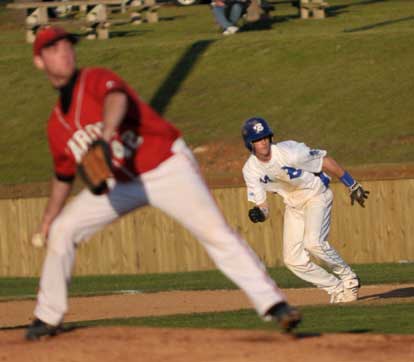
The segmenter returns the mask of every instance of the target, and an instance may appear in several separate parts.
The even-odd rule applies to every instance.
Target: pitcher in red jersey
[[[178,221],[192,233],[202,244],[219,269],[245,292],[261,317],[275,320],[284,330],[292,330],[301,320],[299,312],[287,303],[283,294],[266,272],[264,267],[247,243],[228,226],[214,201],[199,172],[197,163],[178,130],[154,111],[118,76],[109,70],[101,68],[77,68],[74,46],[77,38],[58,27],[45,27],[38,32],[33,48],[35,67],[44,71],[53,87],[59,92],[59,97],[51,113],[48,124],[48,139],[54,166],[51,194],[38,231],[47,241],[47,252],[43,267],[34,320],[26,332],[26,339],[33,340],[58,333],[67,308],[67,289],[74,263],[76,246],[94,233],[123,215],[145,205],[151,205],[160,209]],[[76,173],[77,165],[91,143],[98,139],[104,140],[110,145],[114,170],[112,179],[108,180],[109,192],[103,195],[95,195],[85,189],[66,205]]]

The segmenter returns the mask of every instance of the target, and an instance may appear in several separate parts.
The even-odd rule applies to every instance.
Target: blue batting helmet
[[[267,122],[262,118],[258,117],[254,117],[245,121],[245,122],[242,128],[242,136],[246,147],[249,151],[253,151],[252,142],[257,141],[264,138],[273,136],[273,132]]]

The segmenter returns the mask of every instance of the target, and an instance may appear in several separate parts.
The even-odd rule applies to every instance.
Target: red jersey
[[[179,130],[165,120],[148,105],[142,101],[134,91],[118,76],[111,71],[101,68],[85,68],[80,71],[73,88],[70,106],[65,114],[62,109],[61,99],[59,98],[50,116],[48,124],[48,134],[49,146],[53,157],[55,173],[60,176],[69,178],[75,175],[77,165],[90,144],[101,135],[103,125],[102,121],[105,95],[114,91],[120,91],[126,94],[128,98],[128,110],[116,134],[111,141],[112,157],[115,178],[120,181],[127,181],[139,174],[153,169],[172,155],[171,148],[174,141],[181,135]]]

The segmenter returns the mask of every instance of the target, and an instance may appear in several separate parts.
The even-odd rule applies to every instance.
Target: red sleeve
[[[127,87],[125,82],[117,75],[113,72],[107,69],[101,68],[94,68],[90,70],[93,80],[91,84],[93,88],[93,93],[100,98],[102,101],[109,92],[119,91],[127,93]]]

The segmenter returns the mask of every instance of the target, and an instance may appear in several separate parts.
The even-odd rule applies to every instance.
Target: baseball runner
[[[342,183],[349,188],[352,206],[356,200],[363,208],[369,192],[364,190],[361,185],[332,158],[323,150],[311,149],[303,143],[292,141],[286,141],[274,144],[272,142],[273,133],[267,122],[263,118],[254,117],[246,121],[242,128],[242,135],[246,148],[252,153],[243,167],[243,175],[247,188],[248,200],[256,205],[248,213],[250,220],[255,223],[265,221],[269,216],[269,209],[266,200],[266,192],[278,193],[283,199],[285,204],[283,241],[283,259],[287,267],[300,278],[326,291],[330,296],[330,303],[350,302],[357,300],[360,286],[359,278],[328,242],[333,194],[329,187],[330,178],[325,171],[339,178]],[[332,269],[332,274],[316,264],[309,258],[312,254]]]
[[[264,267],[244,240],[227,225],[199,173],[198,166],[191,152],[181,137],[180,131],[162,118],[141,99],[121,78],[111,71],[103,68],[77,68],[74,48],[75,38],[60,27],[47,27],[39,30],[34,43],[34,65],[43,71],[60,96],[50,115],[47,130],[49,144],[54,166],[51,193],[38,232],[47,242],[47,252],[43,266],[33,323],[27,328],[26,339],[33,340],[58,333],[67,308],[67,291],[75,258],[75,247],[94,233],[123,215],[145,205],[151,205],[160,209],[178,221],[198,238],[219,269],[245,292],[260,316],[267,320],[275,320],[284,330],[289,331],[301,321],[300,313],[288,304],[283,294],[267,274]],[[88,187],[77,195],[72,201],[65,205],[78,169]]]

